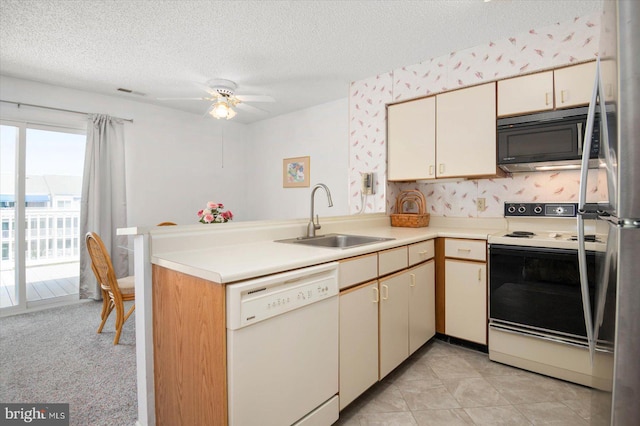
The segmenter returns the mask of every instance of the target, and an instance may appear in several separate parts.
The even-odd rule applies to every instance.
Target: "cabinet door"
[[[498,100],[497,105],[498,117],[549,110],[553,109],[554,105],[553,92],[554,80],[553,70],[504,80],[499,81],[497,87],[497,96]]]
[[[435,97],[431,97],[389,106],[387,122],[388,152],[388,180],[410,180],[435,178]]]
[[[409,355],[414,352],[435,335],[435,263],[433,259],[408,271],[410,280],[409,295]]]
[[[379,297],[377,280],[340,293],[339,352],[340,371],[339,376],[339,401],[341,410],[350,403],[378,380],[378,305]]]
[[[491,175],[496,175],[496,103],[495,82],[459,90],[437,95],[437,135],[436,156],[438,165],[436,173],[438,177],[457,177]]]
[[[409,293],[408,272],[403,272],[380,280],[380,329],[379,333],[380,339],[380,362],[379,379],[384,377],[408,357],[408,321],[408,301]]]
[[[590,103],[595,77],[595,61],[583,64],[558,69],[554,71],[555,87],[555,102],[556,108],[564,108],[582,105],[587,105]]]
[[[487,316],[486,307],[487,303],[486,294],[486,263],[461,261],[446,259],[445,264],[445,330],[447,335],[486,345]]]

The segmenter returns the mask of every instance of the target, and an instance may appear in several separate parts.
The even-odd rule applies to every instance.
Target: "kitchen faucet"
[[[319,221],[318,215],[316,215],[316,220],[314,223],[314,196],[317,189],[322,188],[324,189],[327,195],[328,201],[328,206],[331,207],[333,206],[330,190],[325,184],[320,183],[315,185],[311,193],[311,197],[310,220],[307,229],[307,237],[316,237],[315,231],[321,228]]]

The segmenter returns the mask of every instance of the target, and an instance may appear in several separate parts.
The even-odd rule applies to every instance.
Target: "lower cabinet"
[[[409,297],[409,355],[412,354],[435,335],[435,261],[431,260],[420,266],[409,271],[410,278]]]
[[[380,340],[379,344],[380,360],[379,378],[382,379],[427,341],[435,335],[435,273],[434,260],[429,261],[399,273],[380,279],[380,311],[379,330]]]
[[[379,293],[377,280],[343,291],[340,295],[340,327],[339,354],[340,370],[339,391],[340,411],[344,408],[378,380],[378,311]]]
[[[379,377],[383,378],[408,357],[409,337],[409,318],[408,309],[409,293],[408,272],[402,272],[380,280],[380,319],[379,326],[380,344],[379,348],[380,358]]]
[[[486,263],[448,259],[445,262],[445,274],[446,278],[445,289],[445,314],[446,334],[455,337],[485,345],[487,344],[486,338],[487,328]]]
[[[339,269],[345,269],[339,274],[341,289],[340,295],[339,342],[339,359],[340,363],[339,382],[340,410],[346,407],[371,386],[384,377],[426,342],[435,335],[435,268],[433,239],[379,252],[377,256],[379,278],[355,285],[354,280],[372,276],[370,271],[357,277],[348,271],[359,270],[370,264],[368,255],[342,260]]]

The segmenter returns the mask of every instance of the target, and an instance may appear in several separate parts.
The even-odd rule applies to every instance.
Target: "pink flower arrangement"
[[[221,203],[208,202],[206,208],[198,211],[197,215],[199,218],[199,222],[207,224],[212,223],[223,223],[233,219],[233,215],[231,211],[221,211],[224,209],[224,205]]]

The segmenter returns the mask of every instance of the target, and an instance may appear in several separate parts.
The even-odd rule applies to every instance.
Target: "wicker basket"
[[[402,191],[397,198],[396,203],[395,214],[391,214],[391,226],[398,227],[413,227],[411,228],[426,227],[429,225],[430,215],[426,211],[426,201],[424,196],[420,191],[414,190],[410,190],[406,191]],[[418,213],[404,213],[404,207],[407,202],[415,202],[418,206]]]

